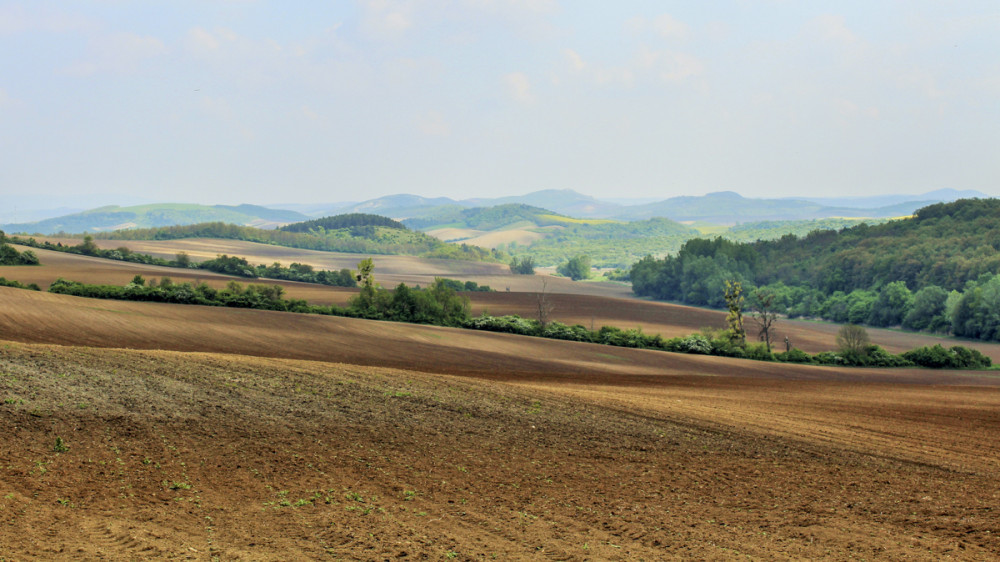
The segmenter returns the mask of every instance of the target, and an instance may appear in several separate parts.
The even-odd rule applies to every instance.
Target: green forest
[[[908,329],[951,334],[961,337],[993,341],[1000,340],[1000,221],[1000,199],[972,199],[928,206],[917,211],[914,217],[875,225],[862,224],[837,231],[815,231],[801,237],[790,234],[776,240],[741,243],[720,238],[688,240],[676,255],[659,259],[648,256],[633,265],[630,273],[635,294],[703,306],[722,308],[725,281],[738,280],[753,293],[773,295],[774,310],[792,317],[814,317],[839,322],[862,323],[875,326],[901,326]]]

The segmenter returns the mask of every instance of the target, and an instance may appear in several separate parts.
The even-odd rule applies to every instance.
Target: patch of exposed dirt
[[[721,378],[679,379],[652,389],[587,385],[586,381],[508,382],[328,363],[224,355],[78,348],[0,342],[0,550],[13,559],[425,559],[650,560],[673,559],[994,559],[1000,550],[996,461],[1000,390],[978,388],[941,388]],[[54,451],[57,438],[67,450]]]

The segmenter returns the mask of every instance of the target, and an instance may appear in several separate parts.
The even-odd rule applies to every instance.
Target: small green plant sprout
[[[63,453],[69,451],[69,446],[65,444],[65,443],[61,437],[56,437],[56,439],[53,447],[53,451],[57,453]]]

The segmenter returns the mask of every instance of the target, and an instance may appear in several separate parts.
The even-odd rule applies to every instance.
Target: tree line
[[[321,234],[327,230],[350,229],[362,229],[366,227],[380,227],[407,230],[406,226],[396,220],[378,215],[362,213],[350,213],[289,224],[278,228],[283,231],[305,233],[312,232]]]
[[[39,265],[39,261],[34,252],[27,250],[20,252],[8,243],[11,241],[2,230],[0,233],[0,266],[5,265]]]
[[[190,256],[184,252],[177,253],[174,260],[168,260],[139,252],[135,252],[124,246],[108,250],[100,248],[94,241],[93,235],[86,235],[79,245],[65,245],[60,242],[54,244],[48,241],[39,242],[32,238],[26,239],[11,237],[19,244],[50,250],[128,262],[167,267],[202,269],[224,274],[250,278],[266,277],[268,278],[345,287],[357,287],[356,281],[352,272],[345,268],[338,271],[316,270],[308,264],[292,263],[288,268],[276,261],[270,265],[252,265],[243,257],[220,255],[215,258],[196,263],[191,261]]]
[[[893,355],[868,342],[866,337],[838,337],[839,350],[810,355],[792,347],[783,352],[772,352],[769,344],[751,344],[735,335],[730,322],[730,329],[716,330],[705,329],[699,334],[667,339],[659,335],[644,334],[640,328],[623,330],[609,325],[596,330],[549,321],[540,311],[540,319],[527,319],[516,316],[495,317],[485,313],[477,318],[470,318],[468,297],[457,294],[449,280],[438,279],[428,288],[411,288],[402,283],[390,292],[374,282],[374,262],[368,258],[359,262],[356,277],[361,287],[359,293],[350,300],[347,307],[312,305],[305,300],[284,298],[283,287],[276,285],[228,283],[224,289],[216,289],[204,283],[174,283],[169,277],[148,280],[137,274],[126,286],[86,284],[60,278],[50,286],[49,292],[92,298],[247,308],[300,313],[307,313],[448,326],[581,342],[682,353],[712,355],[768,361],[849,366],[891,367],[920,366],[935,368],[988,368],[991,360],[977,351],[958,346],[948,349],[938,346],[920,348],[901,355]],[[0,285],[37,289],[1,279]]]
[[[891,326],[992,341],[1000,340],[1000,245],[1000,200],[971,200],[932,205],[918,210],[914,218],[874,226],[860,225],[839,231],[815,231],[801,238],[790,235],[774,241],[742,243],[721,239],[693,239],[684,244],[676,255],[658,259],[648,256],[633,265],[630,274],[635,294],[696,305],[724,308],[724,282],[738,280],[754,294],[770,295],[775,312],[793,317],[813,317],[843,323]]]

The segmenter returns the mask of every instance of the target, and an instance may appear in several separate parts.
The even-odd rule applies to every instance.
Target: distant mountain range
[[[570,217],[627,221],[644,220],[657,217],[684,222],[700,222],[724,225],[769,220],[807,220],[835,217],[887,218],[912,214],[917,209],[937,202],[949,202],[963,198],[988,198],[979,191],[938,190],[922,194],[840,198],[747,198],[730,191],[712,193],[702,196],[681,196],[658,201],[627,205],[609,200],[602,200],[567,189],[563,190],[544,190],[517,196],[457,200],[445,197],[430,198],[409,194],[397,194],[359,202],[302,205],[240,206],[215,205],[155,204],[127,207],[109,206],[32,222],[0,225],[4,231],[50,234],[62,231],[72,233],[191,224],[216,221],[267,228],[317,217],[349,213],[371,213],[399,220],[411,219],[411,224],[420,224],[419,219],[453,216],[465,209],[513,204],[527,205]]]
[[[550,210],[562,215],[584,218],[602,218],[629,221],[661,217],[679,221],[697,221],[726,224],[766,220],[800,220],[836,217],[885,218],[912,214],[918,208],[938,202],[949,202],[963,198],[988,198],[986,194],[977,191],[939,190],[917,195],[896,195],[844,198],[747,198],[730,191],[712,193],[702,196],[681,196],[653,202],[629,205],[599,199],[568,190],[544,190],[518,196],[457,200],[445,197],[429,198],[407,194],[391,195],[345,206],[328,206],[329,210],[339,213],[360,212],[385,215],[399,220],[424,218],[453,213],[465,208],[494,206],[508,204],[521,204]]]
[[[10,224],[0,225],[0,229],[10,233],[20,232],[45,234],[95,232],[134,228],[146,228],[214,222],[221,222],[261,228],[273,228],[279,225],[306,220],[310,217],[294,211],[274,209],[252,205],[240,205],[236,206],[220,205],[210,206],[187,204],[152,204],[129,207],[108,206],[29,223]]]

